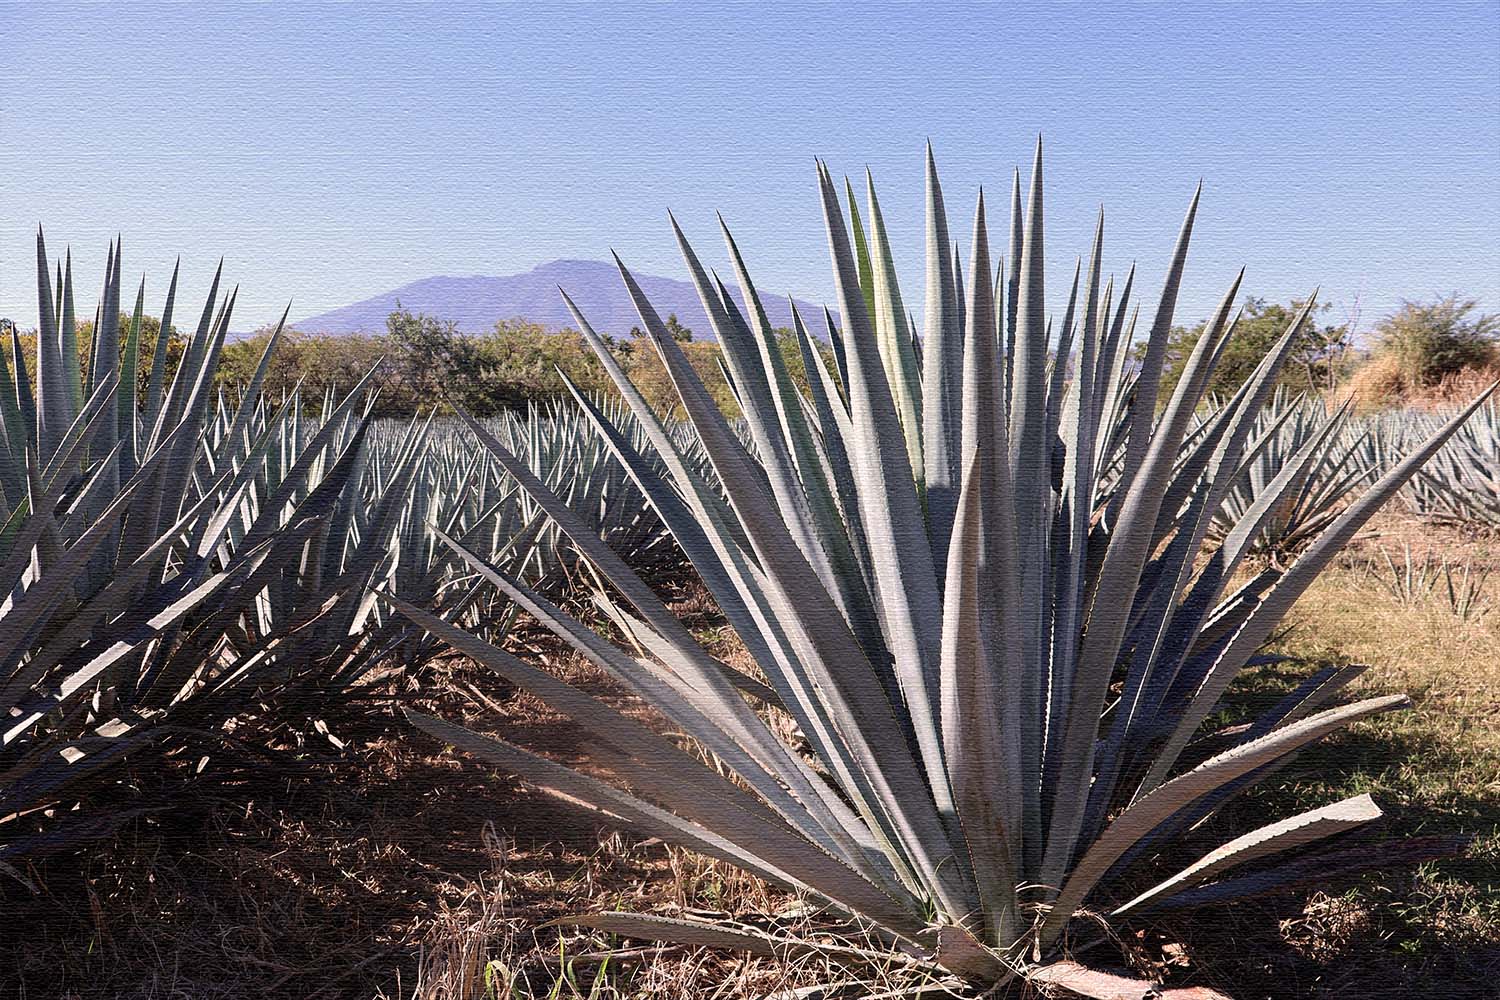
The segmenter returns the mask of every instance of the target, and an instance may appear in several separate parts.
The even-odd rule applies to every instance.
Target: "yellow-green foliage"
[[[390,314],[384,334],[308,335],[288,330],[270,364],[263,391],[273,400],[301,381],[304,399],[314,404],[329,391],[344,391],[383,357],[379,415],[399,416],[435,408],[447,411],[445,398],[482,417],[568,394],[559,370],[586,392],[615,394],[616,388],[577,330],[556,330],[522,319],[502,320],[485,335],[464,335],[450,323],[402,310]],[[659,412],[680,419],[682,415],[670,380],[657,353],[627,336],[612,342],[617,356],[640,390]],[[738,416],[740,410],[720,369],[720,346],[707,340],[685,340],[679,345],[725,415]],[[265,328],[253,336],[225,345],[217,380],[228,389],[249,382],[271,333]],[[789,332],[778,339],[793,380],[806,389],[801,357]]]
[[[1418,390],[1433,386],[1445,378],[1466,368],[1482,367],[1494,361],[1500,349],[1500,314],[1471,315],[1477,307],[1477,300],[1460,300],[1455,293],[1431,303],[1403,302],[1399,310],[1376,327],[1377,354],[1391,357],[1407,390]]]
[[[1209,393],[1229,397],[1244,383],[1283,334],[1304,303],[1276,304],[1252,297],[1246,301],[1219,364],[1210,376]],[[1335,385],[1344,373],[1352,329],[1348,324],[1319,324],[1311,315],[1293,342],[1289,356],[1277,383],[1297,392],[1319,391]],[[1174,389],[1207,324],[1202,322],[1192,327],[1175,327],[1166,350],[1160,388],[1164,397]],[[1315,313],[1326,313],[1330,307],[1326,304],[1316,308]]]
[[[152,370],[156,345],[160,331],[160,318],[143,314],[142,319],[137,368],[137,390],[143,394],[147,387]],[[76,329],[79,360],[83,371],[89,371],[94,325],[92,320],[78,322]],[[174,376],[185,346],[185,342],[174,325],[168,339],[168,356],[164,376],[168,385]],[[33,330],[18,335],[23,360],[28,372],[34,375],[36,368],[36,336]],[[132,317],[122,312],[120,316],[120,329],[122,333],[121,352],[123,356],[124,350],[124,335],[130,328]],[[3,363],[8,370],[12,363],[8,346],[4,351]],[[248,363],[252,372],[258,355]],[[262,338],[261,349],[266,344]]]

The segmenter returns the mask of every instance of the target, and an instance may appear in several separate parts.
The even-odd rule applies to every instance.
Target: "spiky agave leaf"
[[[1261,557],[1284,561],[1294,556],[1334,520],[1341,506],[1358,487],[1367,481],[1376,464],[1369,461],[1368,433],[1349,422],[1350,406],[1346,405],[1330,413],[1322,401],[1308,397],[1296,397],[1279,388],[1260,415],[1237,482],[1227,496],[1210,529],[1209,539],[1219,541],[1242,520],[1257,498],[1290,466],[1296,466],[1290,480],[1275,490],[1282,497],[1252,543],[1252,551]]]
[[[481,420],[478,424],[592,524],[608,543],[646,573],[666,572],[680,565],[682,558],[664,525],[578,405],[569,400],[553,400]],[[488,451],[474,449],[473,431],[460,421],[445,421],[434,425],[429,452],[435,462],[451,469],[460,458],[477,461],[455,487],[473,489],[478,482],[493,497],[509,496],[510,515],[525,523],[538,516],[541,508]],[[550,593],[576,584],[581,580],[579,556],[557,527],[545,521],[522,574],[530,584]],[[635,447],[645,449],[645,438],[627,407],[617,398],[588,399],[588,405],[599,408],[612,426],[618,426]],[[668,431],[683,439],[686,428],[678,427]]]
[[[1320,429],[1208,547],[1209,532],[1246,468],[1266,447],[1260,416],[1307,311],[1298,317],[1238,392],[1204,420],[1200,408],[1209,377],[1234,332],[1235,277],[1169,400],[1158,400],[1159,377],[1196,210],[1195,192],[1138,368],[1132,367],[1133,269],[1117,298],[1103,266],[1103,218],[1058,330],[1059,357],[1050,363],[1043,287],[1041,148],[1025,208],[1015,188],[1009,276],[991,261],[982,197],[976,210],[967,283],[952,251],[935,170],[929,169],[926,343],[912,350],[878,206],[869,198],[873,242],[859,218],[847,223],[831,173],[819,162],[817,182],[835,270],[837,383],[813,364],[810,393],[788,393],[783,370],[763,354],[765,315],[732,239],[728,246],[747,306],[742,314],[677,231],[682,251],[722,343],[754,449],[731,430],[623,263],[620,274],[694,429],[714,482],[693,466],[576,308],[574,316],[647,434],[631,441],[595,406],[585,411],[673,533],[742,640],[760,676],[738,683],[670,617],[633,569],[535,475],[521,481],[614,590],[599,601],[639,648],[627,655],[455,540],[453,550],[548,627],[710,749],[739,781],[717,789],[702,765],[665,756],[579,693],[521,668],[498,650],[393,598],[397,610],[583,721],[629,792],[429,718],[417,725],[612,816],[825,899],[932,963],[974,983],[995,983],[1055,952],[1074,911],[1117,896],[1119,873],[1153,855],[1176,823],[1195,821],[1340,725],[1405,704],[1399,696],[1326,709],[1339,677],[1308,684],[1207,761],[1184,753],[1233,678],[1341,545],[1452,435],[1466,414],[1443,426],[1348,505],[1287,567],[1271,567],[1232,592],[1228,584],[1331,430]],[[1273,851],[1371,819],[1375,808],[1366,801],[1266,828],[1191,866],[1158,895]],[[784,712],[808,740],[810,758],[783,746],[765,716]],[[760,680],[774,697],[745,701]]]

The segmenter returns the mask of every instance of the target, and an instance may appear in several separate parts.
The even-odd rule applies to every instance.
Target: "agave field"
[[[298,394],[274,404],[260,395],[260,382],[278,340],[273,335],[255,379],[228,402],[211,382],[234,303],[214,286],[173,380],[165,379],[165,339],[175,307],[174,275],[150,374],[137,371],[143,296],[138,294],[129,326],[108,321],[119,314],[121,260],[113,246],[88,365],[79,362],[71,262],[53,279],[38,236],[38,296],[44,307],[34,377],[14,333],[0,412],[0,564],[5,594],[0,619],[6,726],[0,753],[0,861],[65,848],[131,818],[129,810],[92,811],[89,790],[109,785],[111,766],[149,754],[170,756],[211,745],[225,724],[256,722],[263,742],[285,731],[321,727],[322,708],[355,697],[371,669],[425,663],[440,645],[377,603],[375,588],[390,587],[442,617],[498,642],[516,610],[502,594],[471,582],[461,562],[433,532],[457,538],[536,586],[553,591],[581,572],[579,561],[527,494],[455,424],[372,422],[373,372],[341,399],[324,399],[313,418]],[[670,565],[681,556],[642,496],[572,409],[557,408],[499,420],[493,429],[576,506],[605,539],[646,570]]]
[[[1384,813],[1364,791],[1261,817],[1186,859],[1176,849],[1285,776],[1290,763],[1345,727],[1409,707],[1402,692],[1346,696],[1366,666],[1330,657],[1231,723],[1231,704],[1319,583],[1390,503],[1479,537],[1500,527],[1500,411],[1486,393],[1452,414],[1359,416],[1276,387],[1311,301],[1232,397],[1209,397],[1209,379],[1234,334],[1241,279],[1234,275],[1172,390],[1160,379],[1199,206],[1193,194],[1173,252],[1150,282],[1109,277],[1103,212],[1063,294],[1049,290],[1041,144],[1025,192],[1017,171],[1002,233],[981,193],[963,224],[951,222],[931,151],[926,160],[925,283],[918,322],[903,289],[873,179],[860,197],[820,162],[815,182],[833,268],[834,312],[794,318],[805,382],[790,372],[746,263],[726,225],[719,234],[743,309],[673,220],[673,236],[709,319],[741,417],[726,419],[623,262],[619,276],[674,387],[683,422],[654,411],[581,309],[567,305],[618,392],[570,397],[487,420],[464,413],[374,421],[379,366],[339,397],[268,399],[260,390],[282,330],[278,327],[251,382],[225,393],[213,381],[236,299],[215,281],[172,375],[165,364],[178,282],[173,274],[149,371],[141,369],[144,285],[121,323],[122,248],[113,245],[89,345],[80,344],[71,259],[55,264],[37,235],[39,325],[34,363],[13,331],[0,392],[0,870],[34,893],[42,872],[172,802],[131,805],[132,774],[175,773],[185,796],[208,760],[249,753],[271,772],[311,740],[346,748],[330,721],[405,709],[401,740],[520,781],[592,821],[701,857],[796,900],[795,915],[613,905],[556,915],[550,926],[614,945],[640,941],[882,971],[888,994],[1005,995],[1031,988],[1094,997],[1225,996],[1205,986],[1158,991],[1142,971],[1103,970],[1122,933],[1270,891],[1455,853],[1451,839],[1349,846]],[[505,710],[522,694],[579,735],[564,752],[473,730],[410,696],[444,683],[434,664],[456,658],[486,672],[462,697]],[[455,996],[530,996],[513,970],[463,954]],[[1369,569],[1406,606],[1438,587],[1406,554]],[[1485,576],[1441,564],[1463,623],[1482,620]],[[552,996],[612,994],[606,957],[591,988],[562,975]],[[682,614],[682,589],[696,587],[718,628]]]

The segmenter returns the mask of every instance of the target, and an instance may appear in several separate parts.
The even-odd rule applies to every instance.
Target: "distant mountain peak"
[[[303,333],[341,334],[382,332],[398,301],[402,308],[453,322],[466,333],[484,333],[503,319],[524,318],[556,329],[576,326],[557,288],[562,285],[595,330],[617,336],[626,334],[641,323],[615,265],[605,261],[565,258],[545,262],[525,272],[507,276],[431,276],[361,301],[292,323]],[[713,330],[690,282],[646,274],[633,275],[660,316],[674,315],[700,339],[713,339]],[[771,324],[776,327],[792,326],[791,311],[785,296],[761,294]],[[821,307],[800,300],[795,305],[812,333],[822,335]],[[730,292],[744,310],[738,288]]]

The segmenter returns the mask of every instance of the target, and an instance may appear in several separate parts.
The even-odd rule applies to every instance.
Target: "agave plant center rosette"
[[[902,297],[873,183],[862,221],[850,188],[846,216],[830,172],[819,163],[818,184],[833,264],[839,320],[820,316],[836,354],[831,370],[799,315],[794,328],[808,375],[805,393],[793,383],[734,239],[723,232],[744,309],[676,231],[682,253],[719,342],[753,447],[733,433],[625,266],[619,269],[718,481],[695,470],[581,313],[573,315],[645,430],[665,476],[580,392],[577,399],[670,528],[759,669],[752,678],[711,657],[623,561],[480,425],[473,429],[613,586],[597,598],[635,647],[630,652],[590,630],[456,540],[445,538],[477,572],[661,713],[740,781],[732,782],[674,743],[542,671],[390,595],[413,621],[585,725],[617,785],[430,717],[411,715],[417,726],[544,789],[590,803],[621,822],[820,898],[924,965],[981,988],[1024,976],[1102,995],[1122,987],[1062,962],[1070,919],[1084,907],[1130,915],[1217,884],[1229,868],[1368,823],[1380,810],[1362,796],[1270,824],[1231,842],[1146,892],[1124,896],[1121,874],[1303,747],[1346,724],[1405,704],[1400,695],[1324,707],[1357,668],[1323,671],[1207,759],[1191,744],[1232,680],[1327,561],[1468,415],[1461,413],[1351,502],[1287,568],[1266,570],[1231,590],[1241,562],[1286,493],[1320,454],[1324,435],[1313,435],[1206,553],[1206,534],[1243,469],[1255,424],[1306,310],[1232,399],[1196,427],[1193,417],[1234,323],[1235,278],[1169,399],[1158,399],[1159,376],[1198,200],[1189,208],[1137,366],[1132,364],[1131,275],[1117,301],[1102,276],[1103,218],[1053,335],[1044,304],[1041,144],[1025,208],[1017,172],[1006,266],[991,257],[983,194],[976,208],[965,281],[929,150],[927,180],[927,287],[920,339]],[[631,936],[757,949],[822,948],[697,921],[611,912],[577,921]],[[810,750],[789,747],[766,718],[789,715]]]

